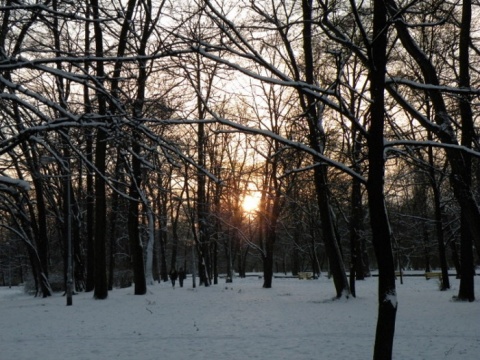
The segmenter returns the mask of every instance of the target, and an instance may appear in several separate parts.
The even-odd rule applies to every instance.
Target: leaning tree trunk
[[[27,251],[28,251],[32,267],[32,272],[36,275],[35,280],[37,290],[36,297],[38,294],[38,284],[40,287],[41,293],[44,298],[53,295],[53,291],[51,288],[48,278],[42,268],[41,262],[38,253],[31,243],[27,243]]]
[[[344,264],[333,223],[332,213],[330,205],[330,197],[328,189],[326,170],[325,166],[317,166],[314,171],[315,183],[317,195],[317,202],[319,207],[322,226],[322,231],[324,240],[325,248],[329,263],[329,268],[332,275],[337,294],[336,295],[338,299],[343,296],[348,297],[350,294],[350,290]]]
[[[27,215],[26,217],[22,208],[17,214],[20,218],[17,226],[22,231],[18,233],[19,237],[23,240],[27,248],[32,267],[32,271],[35,277],[36,293],[36,297],[38,294],[38,285],[40,287],[43,297],[51,296],[53,293],[47,276],[42,267],[41,259],[35,246],[32,242],[33,237],[32,231],[35,231],[31,228]],[[17,196],[15,199],[18,205],[23,203],[21,198]],[[32,213],[32,203],[28,201],[27,205],[29,208],[30,213]],[[12,229],[15,233],[17,231]],[[24,233],[21,236],[20,233]]]
[[[337,295],[337,297],[346,296],[350,296],[350,290],[343,261],[334,227],[330,205],[327,175],[327,170],[325,166],[316,166],[314,170],[314,177],[318,204],[320,212],[324,242],[332,273]],[[321,153],[325,142],[325,137],[324,130],[321,124],[321,110],[317,110],[316,99],[308,93],[301,97],[302,107],[308,119],[310,144],[313,149]],[[312,37],[312,15],[313,7],[312,0],[303,0],[302,5],[304,25],[303,26],[303,45],[305,61],[305,79],[308,84],[314,84],[314,67]]]

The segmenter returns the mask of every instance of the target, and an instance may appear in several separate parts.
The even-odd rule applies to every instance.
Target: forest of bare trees
[[[294,0],[254,1],[214,1],[118,0],[114,1],[0,0],[0,263],[3,285],[25,283],[36,296],[50,296],[53,291],[93,292],[95,299],[106,299],[111,288],[134,285],[136,295],[143,295],[155,281],[167,281],[170,268],[182,268],[199,279],[199,285],[208,286],[253,272],[263,272],[263,288],[274,287],[274,273],[324,272],[333,278],[332,292],[336,298],[356,297],[355,283],[378,271],[378,317],[374,359],[391,359],[397,305],[396,272],[437,269],[442,275],[441,290],[450,289],[448,273],[460,278],[458,301],[474,301],[473,279],[480,254],[480,151],[477,113],[480,91],[480,46],[477,2],[378,0],[366,1]]]

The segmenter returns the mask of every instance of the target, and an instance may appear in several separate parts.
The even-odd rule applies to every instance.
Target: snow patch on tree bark
[[[385,296],[384,302],[390,302],[392,306],[392,307],[396,309],[398,305],[396,290],[390,290]]]

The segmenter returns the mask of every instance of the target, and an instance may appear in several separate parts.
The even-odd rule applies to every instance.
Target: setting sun
[[[243,209],[247,212],[251,212],[257,210],[258,210],[259,205],[260,201],[260,195],[259,193],[255,193],[251,195],[246,195],[243,200],[242,205]]]

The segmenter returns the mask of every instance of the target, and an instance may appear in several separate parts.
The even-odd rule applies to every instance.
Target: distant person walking
[[[178,276],[178,274],[175,268],[172,268],[169,275],[170,277],[170,278],[172,285],[173,289],[175,286],[175,282]]]
[[[183,287],[183,282],[186,277],[186,274],[183,268],[184,267],[181,267],[178,272],[178,276],[180,287]]]

